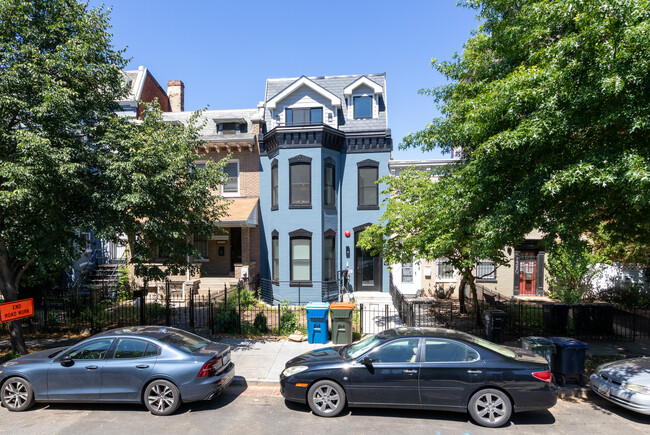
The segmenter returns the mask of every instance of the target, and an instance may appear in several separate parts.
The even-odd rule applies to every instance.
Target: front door
[[[106,362],[106,357],[114,339],[98,339],[80,345],[65,353],[55,360],[49,367],[47,380],[49,400],[85,400],[94,401],[99,399],[99,393],[101,386],[101,378],[102,370]],[[67,367],[61,365],[60,361],[67,357],[73,360],[73,364]]]
[[[355,291],[382,291],[382,258],[379,256],[373,256],[370,251],[366,251],[356,246],[358,242],[359,232],[355,232],[355,267],[354,271],[355,279]]]
[[[370,368],[358,362],[350,368],[350,382],[349,387],[350,401],[358,405],[364,404],[383,405],[412,405],[420,403],[418,388],[419,368],[420,364],[417,360],[420,338],[406,338],[391,341],[367,354],[375,360]]]
[[[231,261],[230,268],[230,274],[233,275],[235,274],[235,264],[240,264],[242,261],[242,251],[241,247],[242,231],[240,227],[234,227],[230,229],[230,247],[231,253],[230,257]]]
[[[523,251],[519,253],[519,295],[535,295],[536,283],[536,277],[537,257],[535,252],[531,251]]]

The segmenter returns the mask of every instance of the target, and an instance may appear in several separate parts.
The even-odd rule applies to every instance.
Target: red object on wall
[[[346,237],[350,237],[351,234],[350,231],[345,231],[345,235]]]

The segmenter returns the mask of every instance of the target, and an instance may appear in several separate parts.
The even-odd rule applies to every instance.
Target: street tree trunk
[[[467,281],[464,276],[461,280],[459,288],[459,306],[460,314],[466,314],[467,312],[466,306],[465,303],[465,287],[467,283]]]
[[[17,301],[20,280],[24,272],[34,260],[31,260],[21,266],[16,267],[11,265],[8,253],[3,242],[0,240],[0,290],[5,302]],[[22,321],[20,320],[10,321],[10,339],[13,350],[23,355],[28,353],[23,334]]]
[[[482,318],[480,310],[478,304],[478,300],[476,284],[475,280],[476,278],[472,272],[471,268],[468,267],[463,270],[463,279],[466,280],[469,285],[472,292],[472,303],[474,306],[476,319],[475,317],[477,327],[482,328],[483,326]]]

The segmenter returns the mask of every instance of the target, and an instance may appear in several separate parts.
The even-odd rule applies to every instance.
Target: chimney
[[[169,80],[167,87],[167,93],[170,105],[171,112],[179,112],[184,111],[184,83],[180,80]]]

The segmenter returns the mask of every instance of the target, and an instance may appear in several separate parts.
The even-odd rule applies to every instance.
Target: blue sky
[[[438,113],[430,97],[419,95],[417,90],[443,84],[445,79],[430,67],[431,58],[450,59],[454,52],[460,52],[472,29],[478,26],[473,10],[457,7],[455,0],[406,0],[344,1],[332,0],[322,3],[302,1],[255,1],[189,0],[185,1],[153,0],[105,0],[103,4],[112,9],[111,20],[115,49],[127,48],[125,57],[132,58],[126,69],[136,69],[140,65],[147,66],[165,90],[167,80],[180,79],[185,83],[185,110],[195,110],[207,106],[211,109],[253,108],[263,99],[266,78],[375,73],[387,73],[388,120],[395,146],[394,159],[441,158],[439,151],[424,154],[419,149],[402,151],[397,146],[407,133],[424,128]],[[103,3],[92,0],[91,7]]]

